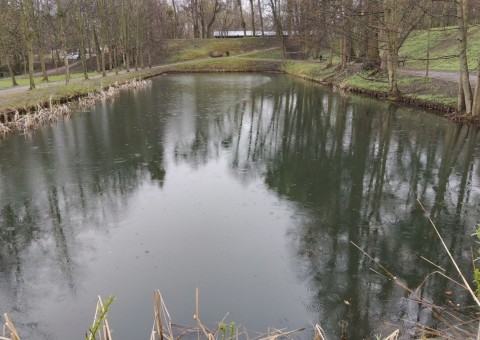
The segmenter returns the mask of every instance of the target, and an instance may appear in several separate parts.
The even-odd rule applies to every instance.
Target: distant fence
[[[242,31],[214,31],[213,35],[215,39],[216,38],[231,38],[252,37],[276,37],[277,35],[275,31],[264,31],[262,34],[262,31],[255,31],[255,35],[253,31],[249,31],[248,29],[245,33],[242,29]],[[283,34],[284,36],[288,36],[288,32],[284,30]]]

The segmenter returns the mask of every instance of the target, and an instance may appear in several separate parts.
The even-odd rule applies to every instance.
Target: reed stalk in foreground
[[[228,340],[237,340],[241,339],[252,340],[266,340],[293,339],[291,336],[296,333],[304,331],[305,328],[296,329],[291,331],[269,327],[267,332],[262,334],[256,333],[253,337],[244,326],[240,332],[239,328],[234,322],[230,323],[230,327],[223,329],[224,322],[229,313],[225,316],[215,329],[211,330],[204,325],[199,319],[198,289],[196,289],[196,302],[194,319],[196,323],[197,327],[187,327],[173,324],[165,303],[158,288],[153,294],[154,306],[154,320],[150,340],[180,340],[183,336],[197,334],[198,339],[217,340],[222,340],[227,339],[226,334],[228,334]],[[112,333],[108,321],[108,310],[115,299],[112,295],[104,302],[99,295],[92,326],[88,331],[86,335],[86,340],[113,340]],[[12,321],[6,313],[4,315],[5,322],[0,340],[20,340],[18,333],[14,326]],[[314,340],[327,340],[327,337],[321,326],[317,324],[313,326],[314,336]],[[398,338],[399,330],[396,330],[383,340],[395,340]]]
[[[115,299],[113,295],[112,295],[105,301],[105,305],[102,299],[99,295],[98,298],[94,320],[92,326],[88,331],[86,335],[86,340],[112,340],[111,332],[108,321],[108,311],[111,304]]]
[[[20,340],[20,338],[16,329],[10,317],[9,317],[7,313],[6,313],[2,316],[4,316],[5,323],[3,327],[2,336],[3,337],[0,337],[1,340]]]
[[[350,243],[356,247],[365,256],[372,260],[383,272],[383,274],[378,272],[371,268],[371,270],[387,279],[392,281],[398,286],[409,293],[409,297],[404,299],[410,302],[414,302],[427,308],[431,308],[433,317],[440,321],[443,326],[441,329],[433,329],[408,320],[402,320],[419,329],[422,338],[431,337],[435,337],[445,339],[452,339],[467,338],[480,340],[480,326],[478,317],[472,313],[469,313],[469,309],[479,310],[480,306],[480,302],[474,291],[469,284],[454,258],[445,243],[438,229],[430,217],[427,217],[429,221],[457,272],[461,280],[459,282],[445,274],[445,270],[441,267],[422,256],[423,260],[434,266],[436,270],[427,275],[416,289],[411,289],[401,282],[396,276],[375,260],[360,247],[352,241]],[[443,277],[468,292],[475,302],[475,306],[470,306],[466,309],[462,310],[453,304],[446,306],[438,306],[418,295],[420,288],[424,286],[428,280],[437,275]],[[399,333],[397,329],[395,336],[393,332],[387,339],[396,339]],[[419,200],[417,200],[424,213],[427,214],[426,209]]]

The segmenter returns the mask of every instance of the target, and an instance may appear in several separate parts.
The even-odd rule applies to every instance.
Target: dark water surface
[[[452,124],[435,116],[366,99],[339,95],[311,84],[280,75],[174,75],[154,79],[152,88],[124,93],[113,102],[99,102],[94,109],[27,136],[12,136],[0,143],[0,311],[11,314],[24,339],[82,339],[92,321],[97,294],[117,296],[109,316],[115,339],[148,339],[153,324],[152,290],[160,288],[175,323],[193,325],[195,286],[200,289],[200,316],[203,322],[212,326],[230,312],[228,319],[262,332],[269,326],[292,329],[320,322],[331,338],[339,337],[343,329],[354,339],[392,331],[394,323],[409,327],[416,321],[435,326],[431,308],[420,308],[395,284],[370,269],[380,270],[349,243],[356,243],[413,289],[435,268],[420,258],[424,256],[453,274],[453,268],[416,200],[421,199],[444,236],[447,246],[469,273],[473,231],[480,218],[480,150],[477,129]],[[471,303],[466,294],[446,280],[435,276],[418,292],[438,305],[450,300],[461,306]],[[444,291],[453,291],[453,296],[446,297]]]

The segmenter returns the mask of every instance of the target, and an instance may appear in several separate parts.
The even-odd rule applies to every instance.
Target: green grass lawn
[[[58,75],[60,82],[47,87],[38,87],[33,90],[22,90],[11,93],[1,98],[0,103],[0,112],[24,108],[34,107],[48,102],[52,98],[53,102],[77,97],[110,85],[117,82],[122,83],[134,78],[147,77],[153,74],[156,71],[145,70],[141,71],[134,71],[117,75],[111,74],[106,77],[101,77],[93,79],[76,81],[66,85],[63,83],[64,77]],[[78,74],[77,77],[83,79],[83,74]],[[26,85],[29,79],[24,79]]]
[[[163,48],[164,60],[167,63],[197,59],[208,57],[210,53],[215,51],[222,52],[229,52],[231,57],[256,50],[261,50],[281,46],[281,39],[270,37],[269,38],[259,37],[245,37],[247,38],[231,39],[197,39],[195,40],[187,39],[167,40]]]
[[[426,61],[421,59],[426,59],[427,55],[427,48],[430,52],[430,69],[434,70],[453,71],[458,71],[459,67],[458,50],[458,29],[455,27],[447,27],[445,28],[437,28],[430,30],[430,38],[427,30],[418,30],[412,32],[400,50],[399,54],[407,57],[406,67],[421,69],[426,69]],[[467,55],[469,62],[469,67],[471,70],[476,69],[477,65],[476,59],[480,54],[480,27],[474,26],[469,29]]]
[[[281,71],[281,61],[250,58],[234,57],[222,57],[220,58],[212,58],[195,61],[172,66],[166,69],[166,71],[189,72],[262,72]]]
[[[12,85],[11,79],[12,78],[9,77],[0,79],[0,90],[8,88],[13,86]],[[29,85],[29,80],[28,76],[23,75],[21,76],[16,76],[16,80],[19,85]],[[49,82],[56,82],[65,80],[65,75],[49,75]],[[83,79],[83,73],[71,73],[71,79]],[[43,77],[34,77],[35,84],[45,84],[42,80]],[[92,72],[88,75],[91,76],[98,74],[95,72]]]

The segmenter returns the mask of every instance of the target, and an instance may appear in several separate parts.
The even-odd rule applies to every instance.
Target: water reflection
[[[349,242],[354,242],[380,262],[412,289],[436,268],[421,259],[421,255],[453,274],[453,268],[417,203],[417,198],[427,206],[453,255],[469,273],[471,234],[480,216],[478,128],[451,124],[439,118],[358,97],[346,97],[279,75],[185,75],[156,78],[153,89],[126,94],[112,103],[99,103],[95,110],[29,136],[15,136],[0,144],[0,308],[13,316],[27,338],[62,337],[61,326],[51,327],[56,316],[69,326],[73,319],[91,319],[90,311],[75,307],[79,299],[105,291],[119,283],[109,282],[110,272],[96,263],[134,272],[140,265],[130,260],[130,253],[144,249],[157,225],[142,230],[144,224],[163,221],[161,238],[179,239],[192,247],[150,250],[145,254],[159,255],[154,265],[171,274],[173,282],[165,282],[164,275],[147,270],[139,275],[168,286],[178,285],[178,277],[185,275],[195,284],[215,285],[219,278],[196,278],[185,257],[198,257],[199,263],[234,261],[219,250],[221,260],[194,251],[195,245],[183,237],[194,232],[164,210],[178,209],[167,202],[182,202],[181,211],[207,233],[216,222],[230,226],[226,236],[216,229],[215,237],[232,237],[225,246],[225,238],[208,240],[228,254],[236,242],[275,233],[278,263],[264,262],[265,274],[285,280],[283,261],[296,280],[295,287],[271,289],[278,301],[295,289],[295,297],[306,314],[299,314],[296,306],[281,312],[284,319],[320,322],[331,336],[370,337],[375,333],[385,334],[395,325],[401,324],[412,331],[414,322],[435,326],[431,308],[422,307],[412,301],[410,295],[370,269],[379,269]],[[439,305],[449,299],[462,306],[470,303],[467,295],[450,282],[439,277],[425,283],[417,293]],[[279,206],[272,213],[285,212],[274,220],[266,210],[242,202],[253,185],[268,189],[254,197]],[[179,272],[169,272],[158,258],[169,256],[186,265]],[[109,251],[116,236],[129,240],[115,260],[109,258]],[[204,182],[207,188],[199,207],[190,205],[192,190]],[[54,301],[51,308],[64,307],[49,319],[40,316],[47,301]],[[246,297],[230,297],[239,319],[249,319],[240,311]],[[135,246],[131,235],[135,230],[146,231],[140,244]],[[236,189],[228,191],[228,198],[212,202],[212,196],[224,197],[220,183]],[[255,264],[246,262],[237,275],[249,275]],[[261,325],[271,322],[261,311],[253,316]],[[249,247],[241,247],[236,257],[248,257]],[[124,289],[144,289],[134,279]],[[142,212],[150,203],[156,211]],[[454,292],[452,298],[444,295],[446,290]],[[252,216],[248,223],[241,219]]]
[[[296,212],[288,232],[290,251],[298,278],[307,284],[311,299],[307,306],[308,310],[319,315],[317,320],[331,332],[357,337],[371,336],[383,328],[379,321],[392,321],[410,329],[415,322],[433,325],[432,310],[402,299],[406,294],[389,281],[368,269],[378,269],[349,242],[355,242],[370,255],[383,263],[409,287],[415,288],[435,268],[422,260],[422,256],[447,269],[447,273],[454,275],[452,266],[418,204],[417,199],[430,208],[430,216],[438,225],[451,251],[469,274],[471,234],[478,219],[478,162],[475,158],[478,127],[449,124],[434,117],[419,117],[393,104],[378,104],[368,100],[345,97],[319,90],[311,85],[297,82],[279,82],[276,86],[260,87],[252,90],[250,97],[233,107],[231,113],[221,117],[211,117],[211,124],[197,125],[195,135],[203,137],[200,144],[196,138],[189,148],[184,146],[183,160],[198,165],[198,144],[203,146],[202,160],[218,156],[215,147],[221,145],[230,149],[232,173],[243,180],[262,175],[267,186],[284,198],[297,203]],[[458,288],[438,276],[420,290],[422,297],[439,304],[445,302],[443,292]],[[454,302],[464,306],[469,303],[468,297],[457,289]]]

